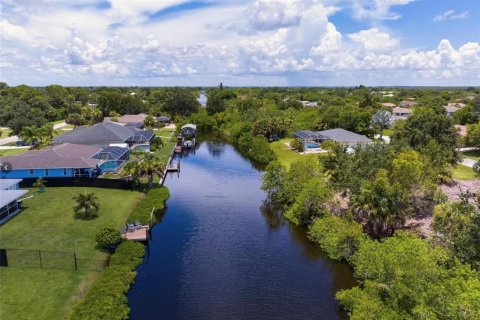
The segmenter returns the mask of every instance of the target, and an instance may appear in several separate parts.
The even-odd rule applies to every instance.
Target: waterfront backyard
[[[15,217],[0,227],[0,237],[3,248],[28,249],[35,250],[75,252],[79,259],[105,260],[108,255],[96,248],[95,236],[100,228],[108,226],[117,228],[121,228],[127,218],[136,207],[144,195],[140,192],[121,190],[76,187],[56,188],[47,187],[44,193],[38,193],[37,189],[31,189],[27,196],[34,196],[23,201],[25,208]],[[98,272],[55,269],[20,268],[7,267],[0,269],[0,294],[2,298],[0,304],[0,316],[1,320],[16,319],[62,319],[66,318],[73,305],[82,297],[97,276]],[[72,208],[74,204],[73,196],[86,192],[94,192],[100,203],[100,208],[97,219],[85,220],[76,219]]]

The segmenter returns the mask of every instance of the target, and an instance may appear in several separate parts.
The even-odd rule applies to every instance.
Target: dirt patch
[[[455,201],[459,200],[459,197],[462,192],[466,192],[467,190],[471,193],[477,194],[480,190],[480,180],[476,179],[477,180],[454,180],[451,184],[447,185],[441,185],[440,190],[447,196],[450,201]]]

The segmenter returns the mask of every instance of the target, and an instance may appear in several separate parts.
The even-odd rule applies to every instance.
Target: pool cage
[[[129,160],[129,149],[115,146],[110,146],[105,148],[92,157],[95,159],[103,160],[99,166],[100,170],[103,172],[116,172],[125,162]]]
[[[156,134],[150,131],[143,130],[135,133],[124,142],[128,143],[130,146],[134,145],[141,144],[149,144],[153,137]]]

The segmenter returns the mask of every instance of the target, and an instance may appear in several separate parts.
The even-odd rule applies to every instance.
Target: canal
[[[222,142],[206,141],[199,144],[195,152],[181,160],[182,170],[179,178],[175,175],[167,176],[166,182],[171,194],[165,214],[152,230],[152,236],[145,259],[138,269],[137,278],[128,295],[132,319],[322,319],[344,319],[345,315],[340,310],[334,297],[336,291],[356,285],[349,265],[331,260],[315,245],[307,240],[305,229],[293,227],[284,220],[281,213],[263,205],[265,194],[260,188],[262,172],[256,168],[230,145]]]

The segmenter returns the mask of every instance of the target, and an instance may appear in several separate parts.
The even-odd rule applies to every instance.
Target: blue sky
[[[177,0],[146,1],[142,0],[73,0],[3,0],[0,5],[0,80],[12,84],[44,85],[55,83],[66,85],[127,85],[167,86],[184,85],[215,85],[221,82],[227,85],[256,86],[341,86],[360,85],[480,85],[480,0],[200,0],[191,1]]]

